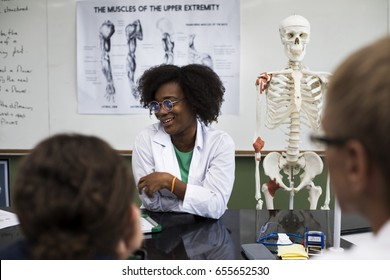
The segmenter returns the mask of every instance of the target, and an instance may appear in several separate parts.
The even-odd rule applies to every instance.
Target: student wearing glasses
[[[144,129],[135,139],[132,157],[132,167],[142,203],[145,208],[152,211],[161,211],[184,212],[216,219],[220,218],[226,210],[233,186],[235,175],[235,147],[232,138],[225,132],[213,128],[209,125],[218,119],[225,89],[218,75],[210,67],[194,64],[179,67],[174,65],[160,65],[147,70],[138,81],[138,88],[143,106],[156,116],[158,122]]]
[[[390,37],[386,37],[354,53],[338,67],[331,80],[329,86],[323,120],[323,126],[326,136],[313,138],[326,144],[326,157],[330,173],[332,185],[342,210],[346,212],[358,212],[367,218],[371,225],[373,236],[366,244],[353,247],[350,251],[346,251],[341,257],[349,259],[390,259],[390,148]],[[330,258],[340,257],[331,254]]]

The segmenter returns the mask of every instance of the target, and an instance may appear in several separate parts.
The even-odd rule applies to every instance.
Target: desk
[[[143,247],[147,254],[148,259],[245,259],[241,252],[241,244],[255,243],[260,227],[268,222],[276,222],[287,232],[294,233],[299,232],[303,233],[306,226],[311,230],[318,230],[326,233],[326,246],[331,247],[333,243],[333,211],[323,210],[227,210],[220,220],[212,220],[188,214],[174,213],[154,213],[148,212],[150,216],[163,226],[163,232],[147,235]],[[358,216],[342,214],[342,230],[346,229],[350,232],[354,229],[360,232],[369,231],[368,222]],[[353,244],[341,238],[341,247],[349,249]]]
[[[333,244],[333,211],[327,210],[229,210],[218,220],[208,219],[189,214],[177,213],[160,213],[146,212],[155,220],[162,225],[163,229],[160,233],[146,234],[142,249],[146,251],[148,259],[215,259],[219,260],[228,259],[245,259],[241,252],[241,244],[255,243],[257,235],[261,226],[268,222],[277,222],[287,232],[294,233],[299,232],[303,233],[306,226],[311,230],[318,230],[325,233],[327,248]],[[0,230],[0,249],[23,236],[18,225]],[[342,221],[350,230],[352,222],[357,221],[354,227],[359,231],[369,230],[364,220],[358,220],[355,216],[343,214]],[[348,248],[354,245],[341,238],[341,247]]]

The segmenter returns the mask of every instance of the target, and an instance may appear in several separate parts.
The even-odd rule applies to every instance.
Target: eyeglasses
[[[168,112],[172,111],[175,104],[183,100],[183,99],[172,101],[168,99],[166,99],[161,102],[153,101],[151,101],[148,105],[150,112],[155,114],[158,113],[161,108],[161,107],[167,112]]]
[[[346,138],[335,138],[324,136],[318,135],[314,135],[314,134],[310,136],[310,138],[313,143],[317,143],[322,144],[328,146],[332,145],[335,146],[340,146],[344,145],[347,140]]]

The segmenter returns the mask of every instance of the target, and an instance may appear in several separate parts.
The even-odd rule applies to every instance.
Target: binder
[[[142,214],[141,219],[141,227],[142,231],[144,234],[151,233],[156,233],[162,231],[162,226],[159,224],[154,220],[147,214]]]
[[[242,251],[248,260],[275,260],[276,256],[273,254],[271,252],[267,247],[262,244],[258,243],[251,243],[247,244],[242,244],[241,247]]]

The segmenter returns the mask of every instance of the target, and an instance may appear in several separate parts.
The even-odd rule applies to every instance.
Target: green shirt
[[[187,152],[182,152],[180,151],[174,146],[176,157],[178,161],[180,171],[181,175],[181,180],[186,183],[188,183],[188,176],[191,162],[193,153],[193,151]]]

